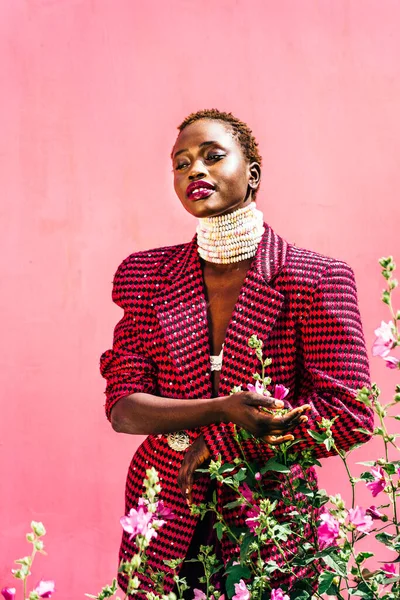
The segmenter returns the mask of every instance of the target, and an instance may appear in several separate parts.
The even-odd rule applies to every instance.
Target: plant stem
[[[396,489],[393,483],[392,476],[388,475],[391,491],[391,499],[393,503],[393,519],[396,530],[397,537],[399,535],[400,531],[397,515],[396,490]],[[379,410],[378,414],[381,426],[383,430],[384,434],[383,438],[385,449],[385,455],[386,463],[389,463],[388,440],[389,436],[384,420],[382,413]]]

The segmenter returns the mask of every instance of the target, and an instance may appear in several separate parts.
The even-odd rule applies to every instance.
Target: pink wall
[[[118,262],[133,250],[189,240],[196,226],[179,205],[172,188],[169,155],[179,121],[191,110],[213,106],[232,111],[250,123],[260,140],[265,168],[259,203],[271,225],[289,240],[346,260],[355,268],[368,344],[373,340],[372,330],[385,315],[378,298],[382,285],[376,258],[389,253],[400,255],[395,223],[399,223],[400,157],[400,5],[393,0],[250,1],[128,0],[3,0],[0,4],[0,67],[1,85],[0,138],[2,323],[0,456],[2,473],[0,583],[7,584],[13,559],[25,553],[24,534],[31,519],[43,520],[48,529],[48,558],[39,557],[34,574],[56,579],[59,600],[70,600],[98,590],[115,572],[125,473],[138,439],[114,434],[103,415],[103,382],[98,373],[98,356],[111,342],[112,329],[120,314],[110,301],[111,281]],[[343,490],[342,470],[332,458],[320,478],[333,491]],[[390,392],[395,377],[373,359],[373,374]],[[370,445],[364,452],[373,459],[377,451]]]

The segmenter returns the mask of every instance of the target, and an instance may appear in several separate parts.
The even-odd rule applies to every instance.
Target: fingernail
[[[283,408],[284,406],[284,402],[281,400],[275,400],[275,403],[274,401],[275,406],[279,408]]]
[[[186,492],[185,490],[186,495],[189,494],[189,488],[186,488]]]

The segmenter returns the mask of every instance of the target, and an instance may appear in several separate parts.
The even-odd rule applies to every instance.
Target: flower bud
[[[44,526],[43,523],[39,522],[32,521],[31,524],[32,531],[37,535],[35,536],[41,537],[46,534],[46,531]]]
[[[137,576],[134,576],[129,582],[127,592],[130,593],[135,592],[133,591],[139,589],[140,583],[140,582]]]
[[[137,571],[139,568],[141,564],[141,559],[140,554],[134,554],[131,559],[130,563],[134,570]]]
[[[1,593],[4,599],[7,600],[14,600],[16,594],[16,590],[15,588],[11,588],[7,587],[9,588],[3,588],[1,591]]]

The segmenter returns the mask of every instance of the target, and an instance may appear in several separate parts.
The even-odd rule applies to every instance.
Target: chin
[[[186,200],[183,204],[184,208],[192,215],[198,218],[205,218],[214,217],[229,213],[234,211],[241,207],[244,203],[243,200],[239,200],[229,203],[218,201],[218,198],[214,198],[212,196],[203,200],[192,201]]]

